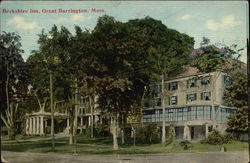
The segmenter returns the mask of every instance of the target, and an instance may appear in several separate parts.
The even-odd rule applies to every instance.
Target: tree
[[[69,66],[70,54],[70,46],[71,48],[70,40],[72,35],[66,28],[62,26],[60,32],[56,26],[54,25],[50,31],[46,34],[43,29],[42,32],[39,36],[38,42],[39,46],[39,50],[33,51],[33,55],[29,58],[28,57],[28,62],[35,66],[31,69],[32,79],[32,84],[37,93],[41,98],[45,98],[44,101],[48,96],[49,90],[50,92],[51,125],[52,145],[52,150],[54,150],[54,111],[55,106],[58,101],[67,100],[72,96],[74,81],[71,74]]]
[[[248,129],[248,107],[247,102],[248,98],[247,89],[247,75],[243,73],[235,73],[232,75],[233,81],[232,85],[226,87],[226,89],[224,97],[225,104],[232,107],[236,107],[237,108],[236,113],[228,117],[227,127],[227,131],[234,133],[239,134],[247,133]]]
[[[209,45],[200,47],[198,52],[195,55],[191,63],[191,65],[195,67],[201,72],[207,73],[219,70],[228,73],[240,69],[241,65],[242,65],[238,59],[240,58],[244,49],[245,48],[238,48],[236,44],[230,45],[232,46],[223,45],[223,47],[219,48],[213,45]]]
[[[96,58],[95,59],[99,64],[95,70],[95,76],[98,76],[101,82],[98,86],[97,92],[99,97],[100,108],[105,108],[111,112],[112,118],[116,123],[120,112],[126,112],[130,110],[132,104],[136,103],[141,106],[143,95],[145,91],[145,87],[149,85],[152,81],[158,80],[161,75],[169,75],[172,73],[177,73],[185,63],[188,63],[188,54],[193,46],[193,39],[186,35],[180,33],[174,30],[169,29],[162,23],[149,17],[142,19],[131,20],[125,23],[118,22],[112,17],[106,16],[98,18],[98,22],[91,35],[91,39],[92,45],[90,45],[89,54],[94,54]],[[114,132],[113,136],[117,137],[116,133]],[[113,146],[117,149],[117,144]],[[118,126],[117,124],[112,126]]]
[[[21,42],[20,44],[21,37],[14,33],[10,33],[2,32],[0,36],[0,51],[1,55],[0,56],[2,75],[1,85],[4,90],[5,94],[0,93],[2,98],[1,105],[1,118],[6,126],[8,130],[8,135],[10,139],[15,139],[15,127],[16,115],[18,108],[20,100],[25,98],[27,94],[28,90],[28,76],[27,71],[26,73],[27,68],[25,64],[21,55],[24,52],[21,48]]]
[[[214,46],[208,45],[210,46],[207,46],[201,47],[202,52],[197,55],[194,60],[192,64],[195,67],[201,72],[205,72],[206,73],[208,72],[212,72],[219,69],[220,67],[221,69],[224,62],[225,64],[225,58],[223,53],[220,52],[222,51],[218,48]]]
[[[203,46],[209,45],[210,41],[210,39],[206,37],[202,37],[202,40],[200,44],[201,48]]]
[[[132,128],[133,135],[134,139],[134,144],[135,146],[136,138],[136,131],[137,133],[136,129],[138,125],[142,120],[142,116],[143,116],[141,111],[143,110],[136,104],[133,104],[130,111],[129,111],[127,119],[128,124],[131,124]]]

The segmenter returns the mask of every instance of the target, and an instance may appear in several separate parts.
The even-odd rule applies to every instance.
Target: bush
[[[143,128],[138,128],[136,132],[136,142],[140,143],[147,144],[159,143],[161,139],[160,138],[160,133],[159,128],[158,128],[156,123],[150,123],[150,124],[146,126]]]
[[[96,126],[95,124],[93,131],[93,135],[97,137],[100,136],[104,137],[109,136],[110,136],[110,134],[109,130],[107,126],[103,124],[97,124]],[[90,137],[91,135],[91,126],[87,127],[89,128],[86,128],[85,132],[85,136]]]
[[[182,141],[178,144],[183,147],[184,150],[188,150],[189,148],[193,147],[191,143],[189,141],[185,140],[186,141]]]
[[[165,142],[165,146],[169,145],[170,144],[174,141],[175,134],[174,133],[174,129],[172,128],[170,128],[169,132],[168,136],[169,135]]]
[[[226,137],[219,133],[219,131],[215,130],[213,130],[211,134],[209,134],[207,141],[208,144],[217,145],[225,144],[229,142],[229,138],[228,140]]]
[[[97,124],[94,129],[94,135],[97,136],[101,136],[105,137],[106,136],[110,136],[109,128],[105,125],[103,124]]]

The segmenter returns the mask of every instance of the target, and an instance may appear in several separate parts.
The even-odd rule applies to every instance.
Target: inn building
[[[169,78],[164,80],[164,97],[165,109],[166,135],[171,127],[174,129],[176,139],[197,140],[207,137],[209,133],[212,129],[216,129],[223,133],[225,133],[227,117],[232,114],[235,113],[236,109],[225,105],[223,101],[224,90],[226,86],[231,84],[232,80],[230,76],[220,71],[217,71],[209,73],[199,73],[197,69],[193,67],[186,67],[184,72],[175,77]],[[143,123],[157,122],[161,127],[163,119],[162,120],[163,115],[161,86],[160,84],[156,86],[157,92],[152,102],[145,100],[145,106],[143,118]]]

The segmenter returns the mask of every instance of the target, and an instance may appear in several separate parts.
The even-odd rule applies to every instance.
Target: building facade
[[[31,113],[26,115],[25,133],[29,135],[41,135],[50,134],[51,132],[51,112],[50,112],[43,110],[39,110],[41,111]],[[79,103],[77,106],[77,132],[80,133],[84,132],[87,128],[91,126],[91,122],[96,123],[102,123],[102,118],[98,109],[96,104],[94,104],[94,108],[92,112],[89,108],[86,108],[86,103],[79,98]],[[75,123],[72,121],[70,121],[70,113],[66,110],[64,111],[56,111],[54,114],[54,124],[55,122],[54,133],[57,134],[69,135],[70,125],[71,123]],[[95,96],[95,103],[97,99]]]
[[[223,133],[225,132],[226,126],[227,117],[232,114],[235,113],[236,109],[224,105],[223,100],[224,91],[226,86],[231,84],[231,77],[224,73],[219,71],[209,73],[199,74],[197,70],[192,67],[188,67],[184,72],[176,77],[168,79],[164,81],[164,98],[165,108],[166,134],[168,134],[168,130],[173,127],[176,139],[195,140],[206,138],[212,129],[216,129]],[[147,106],[144,111],[143,120],[144,123],[155,122],[161,126],[163,120],[162,118],[163,116],[161,85],[157,85],[158,90],[154,102]]]

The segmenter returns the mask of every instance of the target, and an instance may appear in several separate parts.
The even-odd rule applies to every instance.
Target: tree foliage
[[[237,108],[236,113],[228,117],[228,121],[227,124],[228,126],[227,131],[241,134],[247,132],[248,126],[248,107],[247,102],[248,98],[247,89],[247,75],[243,73],[236,73],[232,75],[233,79],[234,80],[232,85],[228,86],[225,93],[224,98],[225,103],[230,106],[235,107]]]
[[[0,36],[0,50],[1,72],[1,78],[2,76],[1,85],[1,118],[8,130],[8,134],[10,139],[15,139],[15,128],[17,116],[16,115],[18,108],[19,104],[18,103],[26,97],[28,92],[29,76],[27,72],[27,67],[21,55],[24,51],[21,48],[21,42],[20,44],[21,37],[14,33],[10,33],[2,32]]]

